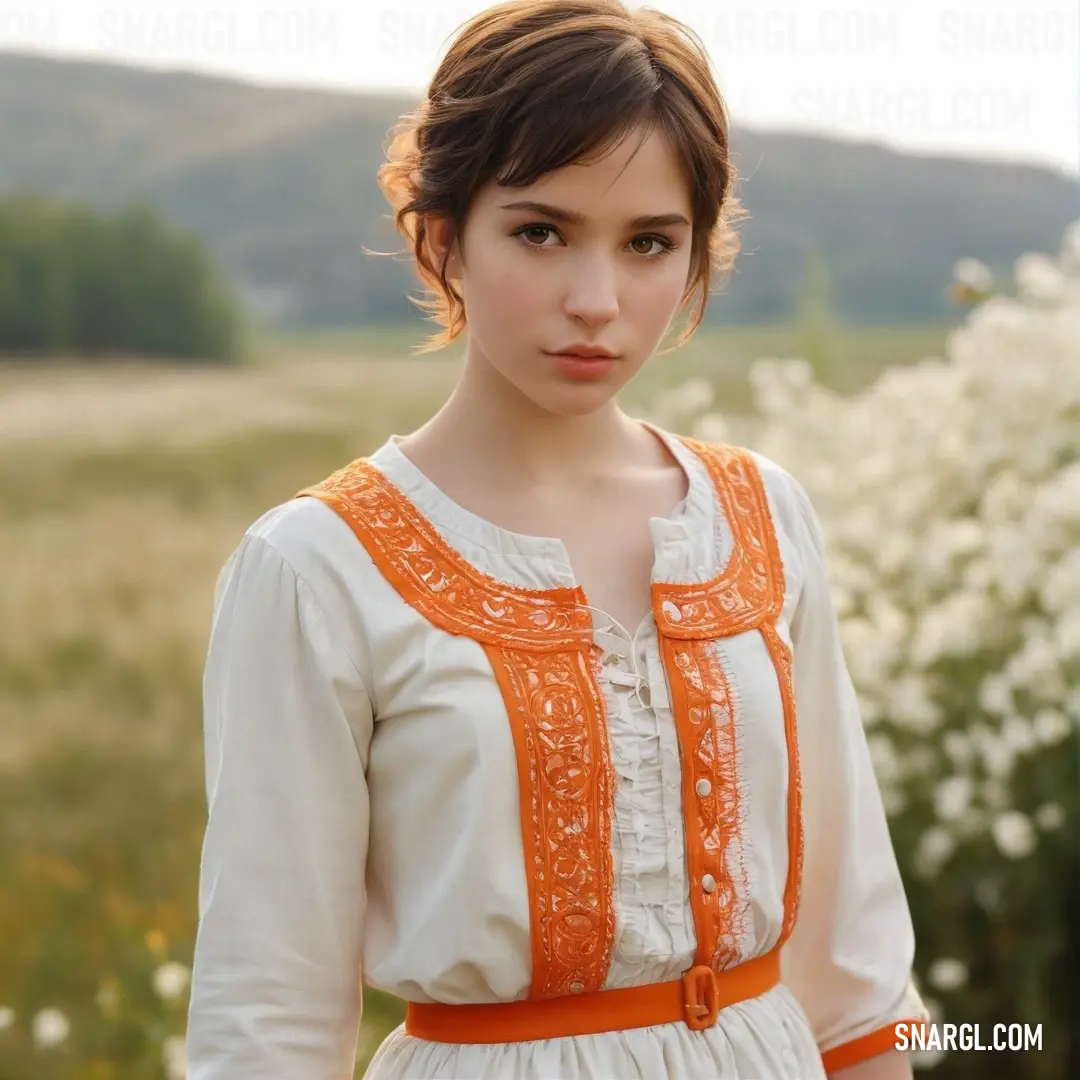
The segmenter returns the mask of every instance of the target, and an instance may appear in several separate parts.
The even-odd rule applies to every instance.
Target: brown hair
[[[639,125],[664,131],[681,156],[692,186],[693,218],[690,270],[682,308],[698,293],[690,324],[675,347],[689,339],[703,318],[711,281],[726,278],[742,245],[732,223],[747,215],[733,192],[737,174],[730,160],[728,111],[711,74],[708,53],[694,32],[675,19],[648,7],[629,11],[619,0],[508,0],[484,11],[460,28],[417,110],[405,116],[394,129],[377,177],[400,233],[412,244],[417,273],[435,298],[414,301],[444,328],[418,351],[427,352],[449,345],[466,327],[463,299],[446,277],[447,249],[436,267],[428,235],[427,218],[449,219],[452,236],[460,237],[475,193],[491,178],[508,187],[529,186],[546,173],[572,163],[583,164],[602,156]]]

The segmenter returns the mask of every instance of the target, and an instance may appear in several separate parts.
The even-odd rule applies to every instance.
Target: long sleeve
[[[803,789],[804,869],[801,903],[796,926],[782,953],[783,979],[806,1011],[827,1071],[832,1072],[895,1047],[894,1023],[904,1020],[925,1021],[928,1016],[911,980],[914,946],[912,922],[854,690],[844,658],[832,599],[819,521],[803,489],[795,483],[800,546],[805,554],[805,579],[792,622],[796,708]]]
[[[362,679],[309,588],[268,540],[249,531],[224,567],[218,580],[203,686],[206,784],[209,813],[202,854],[199,908],[187,1037],[189,1080],[344,1080],[352,1077],[362,1001],[361,952],[369,815],[365,770],[372,727],[371,709]]]

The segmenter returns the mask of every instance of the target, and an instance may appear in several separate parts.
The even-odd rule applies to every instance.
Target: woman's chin
[[[533,399],[539,406],[550,414],[569,418],[589,415],[598,411],[608,404],[614,395],[612,388],[596,385],[569,385],[554,393],[549,392]]]

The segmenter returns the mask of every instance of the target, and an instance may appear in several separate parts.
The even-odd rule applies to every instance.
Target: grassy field
[[[0,1008],[14,1010],[0,1026],[0,1076],[56,1080],[147,1080],[162,1077],[162,1043],[183,1030],[186,999],[154,991],[154,973],[165,963],[190,964],[195,930],[198,863],[204,816],[200,690],[214,579],[248,524],[268,508],[396,433],[409,431],[437,409],[456,377],[458,356],[410,357],[411,336],[383,332],[265,342],[254,363],[237,372],[130,363],[94,367],[72,363],[0,366],[0,557],[7,573],[0,604]],[[748,330],[702,334],[680,352],[656,358],[624,397],[632,411],[691,374],[710,378],[725,409],[747,408],[746,369],[754,357],[800,355],[800,337],[792,332]],[[854,391],[884,367],[942,353],[946,329],[933,327],[844,333],[830,344],[830,368],[835,385]],[[376,1044],[401,1015],[400,1004],[370,995],[361,1037],[358,1077]],[[35,1049],[30,1020],[42,1008],[58,1008],[70,1019],[71,1033],[51,1049]]]

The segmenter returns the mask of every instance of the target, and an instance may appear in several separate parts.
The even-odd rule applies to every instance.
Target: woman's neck
[[[596,476],[611,476],[658,462],[663,453],[650,433],[620,409],[613,398],[597,411],[584,415],[555,415],[542,410],[495,372],[481,373],[468,365],[446,404],[409,439],[452,457],[473,473],[501,486],[518,485],[552,489]]]

